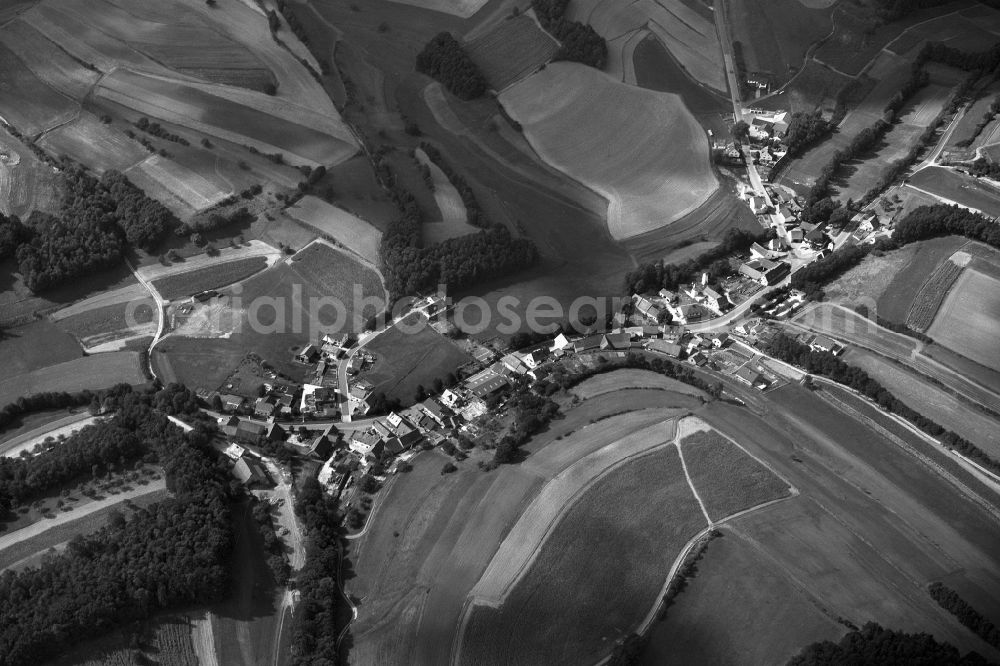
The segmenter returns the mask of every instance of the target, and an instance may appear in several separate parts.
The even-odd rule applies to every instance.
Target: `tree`
[[[448,474],[455,472],[459,468],[451,462],[447,462],[442,468],[441,475]]]
[[[211,406],[213,410],[219,412],[223,411],[223,405],[222,400],[219,394],[215,394],[212,398],[211,402]]]
[[[732,126],[730,132],[732,137],[737,143],[741,143],[745,141],[749,138],[749,124],[741,119]]]
[[[432,77],[444,84],[446,88],[461,99],[470,100],[482,96],[488,88],[487,81],[478,67],[469,57],[459,42],[448,32],[441,32],[432,39],[417,56],[416,63],[417,71]]]
[[[372,476],[368,474],[364,474],[359,481],[359,489],[363,492],[369,494],[373,494],[378,491],[379,487],[378,481]]]

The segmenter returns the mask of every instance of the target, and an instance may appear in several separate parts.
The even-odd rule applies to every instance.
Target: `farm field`
[[[676,96],[633,88],[582,65],[571,63],[555,63],[504,92],[499,99],[513,118],[522,123],[530,143],[544,160],[603,195],[609,202],[607,217],[611,236],[620,240],[655,230],[698,208],[716,189],[718,184],[708,161],[708,141],[702,129]],[[649,126],[664,127],[664,132],[648,138]]]
[[[899,324],[905,323],[914,302],[922,286],[940,264],[966,244],[967,240],[959,236],[947,236],[918,242],[887,254],[881,260],[892,262],[885,267],[889,282],[879,293],[870,295],[877,303],[878,315],[884,319]],[[862,265],[870,261],[867,257]]]
[[[0,41],[11,51],[15,53],[39,79],[74,100],[80,100],[88,93],[99,78],[99,74],[84,67],[22,19],[16,19],[4,25],[0,32]]]
[[[223,190],[216,184],[172,160],[159,155],[154,155],[144,160],[126,174],[132,179],[138,170],[143,176],[160,184],[192,211],[196,212],[212,206],[233,193],[231,190]]]
[[[804,5],[798,0],[740,0],[725,6],[733,40],[740,43],[745,57],[747,71],[766,73],[772,77],[772,89],[779,87],[802,68],[808,48],[830,34],[832,9],[828,7],[814,9]]]
[[[923,333],[929,328],[947,295],[964,268],[964,263],[960,263],[954,256],[947,261],[941,263],[927,279],[918,292],[907,315],[906,323],[912,329]]]
[[[77,110],[77,105],[67,98],[46,85],[7,46],[0,44],[0,88],[6,92],[0,100],[0,117],[25,135],[34,135],[72,119]]]
[[[7,215],[17,215],[23,219],[27,218],[33,210],[51,211],[57,209],[59,195],[57,182],[58,178],[50,166],[38,159],[29,149],[7,132],[5,128],[0,127],[0,147],[9,157],[9,161],[0,165],[0,211]]]
[[[704,556],[697,564],[697,572],[665,613],[665,617],[651,625],[646,646],[637,662],[641,666],[658,666],[665,663],[765,664],[784,663],[808,643],[821,640],[837,640],[848,630],[817,606],[810,591],[772,560],[761,546],[729,526],[720,527],[721,536],[710,541]]]
[[[51,132],[46,133],[40,143],[51,155],[60,156],[65,155],[91,168],[99,173],[112,169],[124,171],[147,158],[148,153],[138,142],[128,138],[125,134],[103,123],[91,113],[82,111],[77,119]]]
[[[943,167],[932,166],[919,170],[911,176],[908,182],[910,186],[927,192],[946,201],[977,210],[991,216],[1000,216],[1000,191],[981,180]]]
[[[613,40],[640,28],[645,27],[658,37],[694,80],[723,93],[727,91],[721,48],[712,19],[693,9],[680,0],[638,0],[628,3],[617,2],[613,0],[580,0],[570,4],[567,18],[589,24],[606,40]]]
[[[789,495],[788,485],[766,467],[732,442],[713,430],[702,430],[686,435],[678,444],[693,485],[712,520],[718,521],[739,512]]]
[[[914,54],[927,41],[942,42],[950,46],[971,52],[988,51],[1000,38],[1000,12],[981,5],[973,10],[959,11],[912,27],[888,44],[886,48],[900,55]]]
[[[54,320],[57,327],[73,336],[85,350],[92,352],[114,350],[123,346],[128,340],[155,335],[158,323],[155,301],[144,292],[142,296],[130,301],[92,308],[74,315],[62,317]]]
[[[373,225],[342,209],[330,204],[315,196],[307,195],[294,205],[286,209],[286,214],[316,230],[325,236],[329,236],[362,258],[371,265],[378,265],[378,248],[383,234]]]
[[[824,287],[825,300],[838,302],[851,309],[857,304],[876,303],[891,285],[898,289],[911,288],[911,278],[902,279],[905,270],[915,273],[921,270],[924,264],[920,261],[914,261],[914,257],[927,245],[923,243],[913,243],[879,256],[870,253],[857,265]],[[902,311],[904,318],[909,302],[898,303],[895,295],[886,299],[886,310],[879,304],[877,315],[889,319],[887,309],[894,306]],[[915,277],[918,286],[926,276]],[[912,299],[914,294],[912,290],[907,298]]]
[[[196,666],[200,663],[192,641],[192,618],[188,615],[170,615],[156,616],[150,621],[143,622],[136,627],[130,626],[128,631],[117,631],[101,639],[89,642],[54,661],[50,662],[50,666]],[[132,631],[136,631],[139,637],[138,647],[132,642]]]
[[[845,362],[862,369],[882,384],[902,401],[924,415],[976,444],[992,457],[1000,459],[1000,419],[993,417],[957,398],[952,394],[909,369],[870,352],[859,349],[849,349],[844,356]]]
[[[462,18],[468,18],[472,16],[487,4],[488,0],[391,0],[391,2],[408,5],[423,9],[450,14]]]
[[[74,392],[86,389],[97,389],[108,388],[119,383],[127,383],[135,386],[144,385],[148,381],[142,371],[140,354],[136,352],[113,352],[79,358],[48,366],[18,375],[8,375],[0,384],[0,405],[5,405],[24,395],[48,391],[59,391]]]
[[[264,257],[269,265],[276,263],[281,256],[280,251],[263,242],[256,240],[252,240],[236,248],[227,246],[218,248],[219,254],[213,257],[203,251],[196,255],[185,258],[181,261],[166,264],[158,262],[156,257],[151,257],[150,262],[138,268],[139,275],[146,281],[155,282],[167,277],[186,273],[208,267],[213,267],[234,261],[251,258]]]
[[[188,297],[205,290],[216,289],[241,281],[267,268],[268,264],[267,258],[263,256],[255,256],[228,261],[211,266],[199,268],[182,273],[178,273],[152,281],[153,286],[165,300],[170,301]]]
[[[465,49],[469,56],[481,70],[494,90],[501,91],[533,72],[550,60],[559,49],[559,44],[553,37],[543,30],[533,18],[525,13],[505,20],[483,35],[466,44]]]
[[[4,335],[0,341],[0,351],[5,361],[5,370],[8,375],[17,375],[26,374],[50,365],[81,358],[82,354],[78,344],[74,338],[49,321],[43,319],[25,325],[4,329]]]
[[[431,387],[435,378],[443,379],[449,372],[453,372],[472,359],[450,340],[427,325],[415,333],[403,332],[399,326],[395,326],[375,338],[364,346],[365,350],[374,354],[377,358],[372,368],[361,373],[361,377],[375,386],[375,392],[384,392],[388,399],[398,398],[405,405],[412,404],[418,386]],[[419,317],[411,314],[402,324],[412,326]]]
[[[430,244],[476,232],[477,228],[468,223],[468,214],[465,206],[458,191],[438,165],[431,160],[423,150],[417,149],[415,153],[417,159],[429,169],[434,187],[433,195],[439,214],[440,220],[425,221],[422,228],[423,242]]]
[[[973,269],[968,269],[963,272],[945,299],[927,333],[938,343],[991,369],[1000,371],[1000,347],[996,333],[1000,324],[1000,280]]]
[[[623,369],[599,374],[589,378],[570,390],[584,401],[609,392],[632,389],[660,389],[700,397],[706,397],[704,392],[687,384],[655,372],[645,370]]]
[[[615,468],[590,486],[568,509],[525,574],[498,609],[477,605],[472,608],[462,638],[461,659],[480,664],[577,663],[599,660],[654,608],[667,573],[686,542],[708,525],[688,485],[675,447],[665,447]],[[633,507],[628,513],[619,510],[624,504]],[[622,560],[631,561],[635,566],[621,567]]]

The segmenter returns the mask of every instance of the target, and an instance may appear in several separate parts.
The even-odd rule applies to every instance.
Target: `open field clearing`
[[[687,435],[678,443],[692,483],[712,520],[716,522],[739,512],[790,495],[788,485],[773,472],[725,437],[713,430],[702,430]]]
[[[450,340],[427,325],[414,333],[405,332],[398,326],[394,326],[365,345],[364,349],[377,357],[372,369],[362,372],[361,377],[374,385],[376,392],[382,391],[389,399],[398,398],[404,405],[413,404],[418,385],[428,389],[436,378],[444,379],[446,375],[468,362],[472,359]],[[412,325],[416,316],[411,316],[405,323]]]
[[[91,113],[82,111],[77,119],[46,134],[39,144],[57,158],[64,155],[100,173],[112,169],[124,171],[148,157],[148,153],[141,144],[129,138],[117,129],[103,123]]]
[[[638,29],[607,42],[608,51],[607,62],[604,71],[614,78],[630,85],[638,85],[637,81],[634,54],[638,45],[652,34],[646,29]],[[667,54],[664,47],[663,52]]]
[[[954,431],[977,445],[992,457],[1000,459],[1000,421],[967,403],[908,368],[865,350],[852,349],[845,353],[845,360],[851,365],[861,368],[878,381],[905,403],[946,428]]]
[[[43,444],[46,439],[51,438],[57,440],[62,436],[69,437],[82,428],[95,422],[98,417],[90,415],[89,411],[83,411],[60,420],[58,427],[45,426],[23,435],[4,442],[0,446],[1,456],[6,457],[18,457],[23,450],[31,453],[36,445]]]
[[[0,117],[26,135],[35,135],[72,119],[78,110],[78,106],[71,100],[45,84],[7,46],[0,44],[0,89],[4,92],[0,99]]]
[[[962,206],[976,210],[991,216],[1000,216],[1000,190],[979,179],[942,167],[932,166],[919,170],[911,176],[908,182],[910,186],[929,193],[948,203],[956,203]]]
[[[479,11],[483,6],[487,4],[488,0],[390,0],[393,2],[438,12],[445,13],[462,18],[469,18]]]
[[[731,105],[725,96],[700,85],[684,72],[680,65],[656,36],[646,31],[638,31],[636,35],[646,35],[629,43],[634,47],[631,54],[631,64],[627,63],[623,65],[626,72],[632,69],[635,79],[634,83],[644,88],[661,92],[670,92],[680,95],[689,111],[696,116],[703,125],[717,132],[726,128],[721,116],[731,111]],[[623,53],[623,59],[628,55]]]
[[[643,370],[625,369],[604,373],[591,377],[570,390],[584,401],[605,393],[627,389],[661,389],[694,396],[706,397],[703,392],[689,385],[655,372]]]
[[[385,294],[377,273],[340,249],[332,247],[326,243],[317,241],[304,248],[292,258],[292,268],[322,294],[335,296],[342,299],[348,306],[360,305],[363,298],[379,297],[385,302]],[[372,305],[364,309],[368,317],[374,314]],[[361,311],[356,311],[356,315],[361,315]],[[357,298],[358,302],[349,299]]]
[[[99,351],[114,351],[124,346],[128,340],[155,335],[158,323],[155,304],[152,298],[145,294],[140,298],[126,302],[90,309],[81,313],[56,320],[57,326],[75,337],[85,351],[92,353]]]
[[[872,620],[907,631],[926,631],[965,650],[974,649],[994,659],[994,651],[956,623],[927,596],[925,585],[945,574],[956,573],[966,584],[994,591],[1000,589],[1000,578],[993,563],[1000,527],[994,515],[930,464],[936,465],[981,500],[994,495],[955,462],[953,457],[903,428],[899,437],[923,458],[916,456],[838,409],[822,397],[794,384],[766,393],[767,420],[719,401],[706,406],[703,417],[724,434],[739,438],[742,445],[768,462],[802,494],[732,521],[728,528],[736,535],[743,535],[824,615],[834,621],[840,617],[859,623]],[[744,583],[750,587],[733,610],[744,614],[754,609],[758,618],[746,630],[758,627],[765,636],[774,629],[772,614],[759,612],[771,592],[766,577]],[[698,588],[699,574],[693,587],[680,596],[668,615],[690,603],[706,603],[686,595]],[[727,641],[726,636],[703,635],[686,625],[696,643]],[[868,403],[844,393],[844,398],[878,414]],[[798,638],[799,647],[814,639],[812,634]]]
[[[173,275],[156,280],[152,284],[165,300],[169,301],[184,298],[203,291],[220,288],[243,280],[267,268],[269,263],[266,257],[257,256],[238,259]]]
[[[516,17],[508,18],[485,34],[464,46],[469,56],[480,68],[494,90],[500,91],[535,71],[550,60],[559,49],[559,43],[553,37],[543,30],[533,18],[522,13]]]
[[[158,182],[194,211],[200,211],[213,205],[230,195],[232,191],[220,189],[216,184],[207,180],[198,174],[160,155],[153,155],[140,163],[127,175],[132,176],[135,171],[142,172],[145,176]]]
[[[192,85],[124,70],[118,70],[103,79],[97,89],[97,95],[132,108],[141,113],[199,131],[235,143],[249,144],[266,153],[284,153],[310,165],[338,163],[353,155],[356,150],[353,139],[344,135],[331,135],[284,119],[260,110],[257,105],[251,106],[235,102]],[[267,102],[260,102],[263,108],[270,106]],[[266,95],[259,93],[260,99],[267,99]]]
[[[1000,322],[1000,280],[973,269],[966,269],[957,280],[927,332],[938,343],[991,369],[1000,371],[1000,340],[996,335]]]
[[[627,434],[622,433],[618,439],[594,452],[580,458],[550,480],[527,507],[502,543],[485,571],[470,594],[475,605],[485,605],[497,609],[505,604],[511,592],[528,572],[566,511],[594,485],[621,465],[673,442],[676,424],[671,420],[654,424]]]
[[[0,32],[0,42],[17,55],[37,77],[60,92],[75,100],[82,100],[90,91],[99,78],[99,74],[84,67],[34,28],[20,18],[4,25]]]
[[[822,611],[805,586],[790,575],[756,543],[723,526],[720,538],[711,540],[704,556],[697,564],[697,572],[667,611],[665,619],[652,623],[647,644],[638,663],[642,666],[659,666],[666,663],[694,663],[766,665],[784,663],[808,643],[821,640],[836,640],[848,630]]]
[[[880,258],[867,258],[862,262],[862,266],[871,263],[873,273],[884,269],[885,274],[879,277],[880,282],[889,279],[888,284],[879,291],[864,295],[877,301],[878,315],[884,319],[899,324],[905,323],[914,301],[923,285],[941,263],[945,261],[966,244],[968,239],[958,236],[949,236],[921,241],[891,252]],[[853,269],[837,282],[840,282],[852,274]]]
[[[523,124],[526,135],[538,154],[546,161],[609,199],[608,227],[614,239],[625,239],[664,226],[701,206],[719,186],[708,162],[708,141],[702,129],[675,95],[647,91],[622,84],[590,68],[573,63],[555,63],[504,92],[499,98],[512,117]],[[652,137],[647,133],[650,126],[663,128]]]
[[[931,325],[946,296],[965,267],[964,263],[957,262],[954,256],[947,261],[941,263],[927,279],[921,287],[912,303],[905,322],[912,329],[924,333]]]
[[[81,351],[76,340],[49,321],[43,319],[22,326],[6,329],[0,343],[0,351],[5,361],[5,371],[10,375],[22,375],[55,364],[81,358]]]
[[[910,281],[896,280],[902,271],[914,269],[924,264],[912,260],[920,248],[924,248],[924,243],[912,243],[877,257],[870,253],[857,265],[823,288],[827,300],[840,302],[849,308],[859,303],[876,302],[891,285],[901,288],[908,286]],[[888,314],[879,306],[878,315],[885,318]],[[900,306],[904,315],[908,304]],[[907,298],[913,299],[912,291]],[[923,280],[925,275],[917,279]]]
[[[665,447],[619,466],[594,483],[566,512],[526,573],[499,609],[473,606],[462,637],[462,660],[476,664],[577,663],[598,661],[608,653],[616,640],[624,638],[653,609],[670,567],[686,542],[707,524],[688,485],[675,447]],[[621,511],[622,506],[633,507],[628,511]],[[623,568],[623,560],[632,564]]]
[[[119,383],[127,383],[136,386],[145,384],[147,380],[142,372],[140,354],[136,352],[115,352],[79,358],[38,369],[28,373],[6,377],[0,384],[0,404],[7,404],[21,396],[48,391],[59,391],[74,392],[86,389],[97,389],[108,388]]]
[[[228,247],[220,247],[218,256],[213,257],[204,253],[169,264],[152,263],[141,267],[137,271],[144,281],[157,281],[165,277],[186,273],[200,269],[239,260],[257,257],[264,257],[269,265],[276,263],[281,256],[280,251],[263,242],[256,240],[252,240],[238,248]]]
[[[420,163],[426,165],[430,172],[434,187],[434,199],[438,209],[440,220],[425,221],[422,228],[424,242],[428,244],[441,242],[448,239],[474,233],[479,230],[467,222],[468,217],[466,208],[458,191],[438,165],[431,160],[422,149],[416,149],[416,156]]]
[[[887,45],[888,49],[900,55],[914,54],[927,41],[941,42],[968,52],[988,51],[1000,38],[1000,12],[993,10],[988,13],[984,12],[976,12],[975,18],[971,18],[963,12],[952,13],[911,28]],[[989,9],[983,5],[982,9]]]
[[[629,3],[612,0],[579,0],[570,4],[567,18],[589,24],[607,40],[614,40],[637,29],[645,27],[658,37],[693,79],[720,92],[727,91],[721,48],[713,21],[680,0],[633,0]]]
[[[330,204],[315,196],[307,195],[285,211],[291,217],[311,227],[320,233],[333,239],[371,264],[378,265],[378,248],[381,241],[382,232],[371,224],[344,210]]]
[[[802,68],[808,49],[816,42],[826,37],[832,29],[831,17],[832,11],[828,7],[815,9],[805,6],[798,0],[740,0],[726,5],[725,9],[734,42],[741,44],[745,59],[747,71],[765,73],[771,77],[771,88],[775,89],[783,84]]]

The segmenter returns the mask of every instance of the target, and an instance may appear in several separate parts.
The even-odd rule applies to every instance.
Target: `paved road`
[[[155,346],[159,341],[163,335],[163,331],[165,326],[165,312],[166,302],[152,284],[142,276],[131,261],[126,258],[126,263],[133,274],[148,292],[155,301],[158,320],[157,329],[153,339],[150,344],[147,351],[147,362],[150,374],[154,379],[158,378],[156,374],[155,367],[152,358],[152,353]]]
[[[17,457],[22,450],[29,450],[48,436],[56,437],[61,433],[68,435],[70,431],[83,427],[89,419],[93,418],[89,411],[84,410],[55,420],[4,442],[0,443],[0,455],[7,457]]]

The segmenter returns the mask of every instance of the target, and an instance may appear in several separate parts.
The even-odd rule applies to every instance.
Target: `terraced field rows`
[[[932,323],[938,311],[952,287],[964,268],[950,260],[941,263],[921,287],[914,300],[907,315],[906,323],[910,328],[925,333]]]

